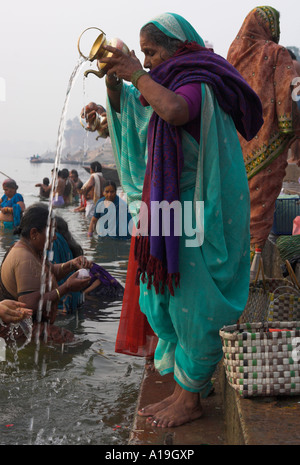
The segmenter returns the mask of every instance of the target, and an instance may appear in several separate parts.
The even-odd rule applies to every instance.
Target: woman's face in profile
[[[38,231],[38,229],[34,228],[31,230],[30,237],[30,241],[35,250],[40,254],[43,253],[44,249],[47,240],[48,238],[51,242],[57,239],[56,232],[56,221],[54,217],[52,220],[51,218],[51,225],[50,229],[52,234],[51,235],[46,226],[42,231]]]
[[[30,241],[35,251],[40,254],[43,252],[46,241],[46,228],[44,228],[41,232],[33,228],[31,231],[30,237]]]
[[[161,46],[156,44],[149,39],[148,35],[142,32],[140,35],[140,44],[142,53],[145,55],[144,64],[144,68],[148,68],[151,70],[153,69],[163,62],[170,58],[170,55],[165,48]]]

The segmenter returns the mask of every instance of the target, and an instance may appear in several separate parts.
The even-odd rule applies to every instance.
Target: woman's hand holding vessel
[[[87,268],[91,268],[92,264],[93,263],[84,256],[80,256],[78,257],[77,257],[72,260],[71,259],[72,267],[76,269]]]
[[[107,45],[105,49],[113,53],[113,57],[105,57],[100,60],[100,63],[107,63],[108,65],[107,76],[108,82],[112,84],[112,85],[117,83],[117,79],[123,79],[130,82],[132,76],[134,72],[138,70],[142,70],[143,68],[139,60],[136,56],[134,51],[131,51],[130,54],[126,54],[120,50],[114,47]]]
[[[65,293],[70,292],[75,292],[80,291],[86,288],[90,281],[90,277],[84,278],[78,278],[78,275],[79,271],[75,272],[77,273],[72,274],[62,286],[66,285]]]
[[[107,125],[106,118],[106,113],[103,107],[93,102],[90,102],[89,104],[84,107],[81,111],[81,118],[86,120],[87,123],[86,130],[90,131],[94,131],[100,129],[100,120],[99,118],[97,127],[94,126],[95,118],[99,115],[103,116],[106,120],[101,122],[101,126],[105,125],[105,122]]]

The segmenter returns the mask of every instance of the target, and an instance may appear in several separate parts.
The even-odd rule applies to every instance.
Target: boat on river
[[[35,163],[33,164],[42,163],[54,163],[54,158],[52,157],[42,157],[38,155],[32,155],[34,156],[30,157],[30,163]],[[61,159],[60,163],[63,164],[68,164],[77,165],[82,164],[82,161],[67,159]]]
[[[30,157],[30,162],[33,163],[41,163],[43,161],[40,155],[34,155]]]

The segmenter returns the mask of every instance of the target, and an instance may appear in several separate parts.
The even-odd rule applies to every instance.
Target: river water
[[[0,361],[0,445],[123,445],[127,443],[131,428],[145,360],[115,353],[114,348],[122,302],[118,300],[111,301],[107,299],[88,302],[74,315],[60,316],[56,323],[73,332],[76,336],[76,342],[69,345],[53,345],[42,343],[38,348],[33,341],[17,352],[11,348],[6,348],[6,361]],[[120,241],[108,238],[87,238],[88,223],[83,214],[74,212],[74,205],[56,210],[68,223],[69,229],[76,239],[81,245],[87,257],[105,268],[124,285],[125,283],[130,241]],[[0,170],[16,180],[27,207],[39,200],[39,189],[34,186],[46,176],[51,179],[52,163],[33,164],[27,159],[2,159]],[[0,230],[0,261],[15,238],[10,230]],[[81,179],[84,183],[90,176],[80,165],[61,165],[60,168],[77,169]],[[1,173],[1,186],[4,177]]]

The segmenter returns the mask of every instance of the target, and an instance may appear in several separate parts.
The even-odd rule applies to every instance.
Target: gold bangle
[[[149,75],[147,74],[149,73],[142,69],[141,69],[134,71],[131,77],[131,81],[133,85],[137,88],[137,84],[140,77],[144,75]]]
[[[63,266],[67,263],[63,263],[60,265],[61,269],[61,270],[65,270],[66,268]],[[69,267],[70,271],[71,270],[73,266],[70,260]]]
[[[59,288],[55,288],[56,293],[57,293],[58,299],[59,301],[61,297],[58,289]]]

